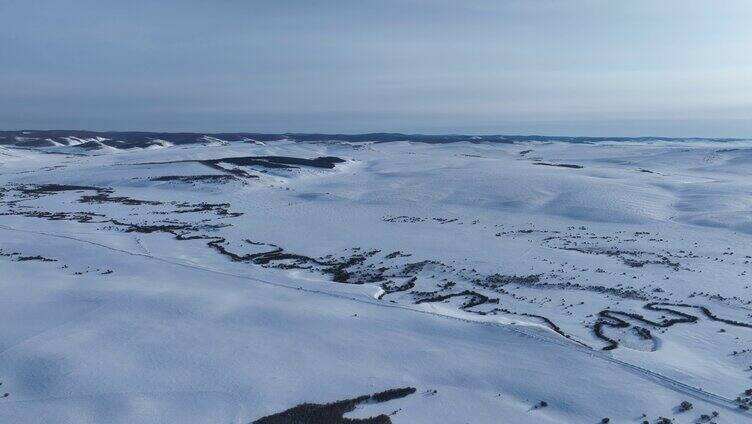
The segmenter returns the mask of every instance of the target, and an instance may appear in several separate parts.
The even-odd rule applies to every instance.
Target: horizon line
[[[422,137],[503,137],[517,138],[528,137],[574,139],[644,139],[667,140],[706,140],[749,141],[752,137],[716,137],[686,136],[682,137],[670,136],[643,135],[639,136],[617,136],[563,135],[556,134],[552,135],[538,134],[505,134],[497,133],[479,134],[457,133],[414,133],[379,131],[375,132],[322,132],[318,131],[308,132],[297,131],[293,132],[278,132],[240,131],[185,131],[181,130],[171,131],[131,130],[99,130],[77,129],[0,129],[0,133],[45,132],[79,132],[104,134],[109,133],[170,134],[193,134],[210,135],[233,134],[280,135],[298,135],[347,136],[352,137],[357,136],[380,135]]]

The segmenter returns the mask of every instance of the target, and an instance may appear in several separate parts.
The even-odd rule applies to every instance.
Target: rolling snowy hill
[[[752,422],[752,278],[752,145],[745,140],[615,139],[497,136],[330,135],[99,133],[76,131],[0,131],[0,397],[0,422],[217,423],[283,422],[304,411],[380,423],[590,423],[693,422]]]

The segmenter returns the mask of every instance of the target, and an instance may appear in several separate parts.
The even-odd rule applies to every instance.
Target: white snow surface
[[[324,404],[395,388],[415,387],[416,393],[388,402],[359,404],[346,418],[366,418],[385,413],[393,423],[597,423],[608,416],[611,423],[652,423],[660,417],[691,424],[717,410],[719,423],[752,423],[752,413],[739,407],[752,383],[752,166],[752,146],[744,142],[712,142],[488,143],[231,142],[207,140],[207,144],[136,150],[64,153],[60,150],[0,148],[0,397],[0,423],[249,423],[304,403]],[[331,167],[292,162],[275,158],[341,158]],[[681,401],[692,402],[692,410],[679,411]]]

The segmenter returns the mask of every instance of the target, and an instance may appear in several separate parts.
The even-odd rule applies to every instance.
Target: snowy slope
[[[361,402],[346,417],[365,418],[385,413],[393,423],[541,423],[652,422],[662,416],[686,424],[717,410],[717,422],[749,422],[744,391],[752,386],[752,283],[748,273],[752,259],[751,145],[735,140],[624,140],[587,143],[506,140],[388,141],[221,138],[200,143],[174,143],[168,134],[144,148],[81,149],[79,145],[2,147],[0,151],[0,319],[0,392],[0,422],[251,422],[307,402],[324,404],[403,387],[415,387],[415,393],[384,402]],[[688,412],[677,409],[682,400],[694,404]]]

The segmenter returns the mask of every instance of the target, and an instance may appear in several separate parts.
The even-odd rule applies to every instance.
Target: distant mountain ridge
[[[71,146],[89,150],[96,150],[109,148],[118,149],[149,148],[191,144],[209,144],[233,142],[269,142],[285,140],[304,142],[316,142],[333,141],[359,143],[366,142],[378,143],[400,141],[408,141],[428,143],[479,142],[510,143],[530,141],[546,142],[557,141],[576,143],[592,143],[608,141],[640,142],[659,141],[687,141],[700,140],[722,142],[746,140],[737,138],[700,138],[650,137],[583,137],[527,135],[460,135],[456,134],[438,135],[388,133],[344,134],[300,133],[261,133],[239,132],[216,133],[172,132],[107,131],[103,132],[79,130],[22,130],[20,131],[0,131],[0,146],[10,146],[32,148]]]

